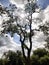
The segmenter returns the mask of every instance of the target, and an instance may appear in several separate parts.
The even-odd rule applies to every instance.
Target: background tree
[[[23,55],[22,57],[22,53],[19,51],[16,52],[10,51],[6,52],[5,52],[0,60],[0,64],[3,65],[25,65],[24,60],[25,62]],[[45,50],[47,49],[43,49],[37,48],[39,49],[34,50],[33,54],[30,56],[31,65],[44,65],[42,64],[46,65],[44,64],[49,65],[49,52],[47,51]]]
[[[39,26],[39,30],[40,28],[41,30],[44,34],[46,36],[46,40],[44,41],[48,44],[45,44],[45,48],[47,49],[49,49],[49,22],[47,21],[45,21],[45,24]],[[48,51],[49,51],[49,50],[48,50]]]
[[[45,49],[41,49],[39,48],[33,51],[33,55],[31,57],[31,61],[32,65],[49,65],[49,61],[48,63],[49,59],[49,52]]]
[[[49,56],[45,55],[45,56],[40,58],[39,63],[40,61],[40,65],[49,65]]]
[[[0,59],[0,65],[3,65],[3,61],[4,60]]]
[[[7,51],[9,52],[5,52],[3,56],[4,58],[5,56],[4,60],[4,64],[7,65],[23,65],[23,59],[22,55],[20,51],[15,52],[11,51]],[[6,64],[5,60],[5,58],[8,62]]]
[[[38,55],[39,57],[43,57],[45,54],[46,56],[48,52],[43,48],[43,49],[38,48],[37,50],[33,51],[33,55]]]

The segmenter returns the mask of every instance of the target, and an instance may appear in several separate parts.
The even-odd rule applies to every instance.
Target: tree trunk
[[[30,58],[27,58],[25,61],[25,65],[31,65],[31,61]]]

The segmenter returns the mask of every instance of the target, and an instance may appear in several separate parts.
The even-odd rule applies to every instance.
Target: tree
[[[48,44],[45,44],[45,48],[48,49],[49,49],[49,22],[47,21],[45,21],[45,24],[39,26],[39,30],[40,28],[41,30],[44,34],[46,37],[45,42]]]
[[[16,52],[10,51],[6,52],[5,51],[1,59],[0,60],[0,65],[25,65],[24,61],[24,57],[23,57],[21,52],[19,51]],[[44,49],[37,49],[36,51],[35,49],[33,53],[30,57],[31,65],[44,65],[42,64],[46,65],[49,65],[49,52]]]
[[[25,11],[27,15],[26,15],[27,17],[25,18],[25,22],[23,22],[21,21],[21,18],[19,16],[13,16],[13,13],[14,11],[12,10],[12,11],[11,10],[7,10],[7,8],[5,8],[5,10],[8,15],[9,19],[6,21],[3,22],[2,26],[3,26],[4,29],[3,31],[1,31],[2,33],[8,33],[8,32],[11,33],[11,36],[13,36],[14,33],[17,33],[20,36],[21,48],[22,48],[22,53],[23,53],[23,56],[25,60],[25,63],[26,65],[31,65],[30,54],[31,54],[31,50],[32,50],[32,38],[34,34],[34,30],[32,29],[32,22],[33,20],[32,20],[32,15],[35,12],[35,9],[37,8],[37,5],[36,4],[35,1],[27,0],[29,2],[25,5]],[[29,47],[25,43],[26,41],[29,40],[30,46]],[[26,57],[25,50],[27,50],[27,56]],[[29,32],[26,31],[29,29]],[[16,25],[14,23],[16,21]],[[23,25],[22,23],[24,23]],[[11,13],[12,13],[12,14]],[[24,21],[24,20],[23,20]],[[22,23],[21,23],[22,22]]]
[[[0,65],[3,65],[3,61],[4,60],[0,59]]]
[[[49,65],[49,56],[45,55],[45,56],[40,58],[39,63],[40,61],[40,65]]]
[[[31,64],[34,65],[40,65],[38,59],[39,61],[39,56],[38,55],[34,55],[34,53],[31,57]]]
[[[9,52],[5,52],[3,55],[4,58],[5,56],[4,60],[4,64],[7,65],[23,65],[23,60],[21,59],[23,59],[22,55],[20,51],[15,52],[11,51],[7,51]],[[7,59],[7,63],[6,61]]]
[[[42,48],[44,49],[37,48],[39,49],[34,50],[32,56],[31,57],[31,61],[32,65],[49,65],[49,53],[46,49]]]
[[[33,55],[38,55],[40,57],[44,57],[42,56],[47,55],[48,51],[47,53],[46,49],[42,49],[38,48],[37,50],[33,51]]]

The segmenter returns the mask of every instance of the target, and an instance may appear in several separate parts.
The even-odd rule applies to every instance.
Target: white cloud
[[[38,48],[44,48],[45,46],[43,45],[47,42],[45,42],[46,36],[42,33],[44,32],[37,32],[39,31],[35,32],[35,36],[33,36],[32,41],[32,50],[34,50]],[[27,43],[26,43],[29,48],[30,45],[29,40]]]
[[[24,6],[23,0],[10,0],[11,3],[16,5],[18,7],[23,8]],[[18,4],[19,4],[19,5],[18,6]]]
[[[49,5],[44,11],[45,18],[44,21],[49,21]]]
[[[4,36],[0,35],[0,55],[1,55],[5,52],[9,50],[16,51],[17,50],[21,50],[21,45],[17,43],[15,43],[11,37],[9,36],[11,35],[5,34]]]

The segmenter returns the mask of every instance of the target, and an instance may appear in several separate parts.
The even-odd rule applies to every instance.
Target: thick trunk
[[[31,65],[31,61],[30,58],[27,58],[25,61],[25,65]]]

